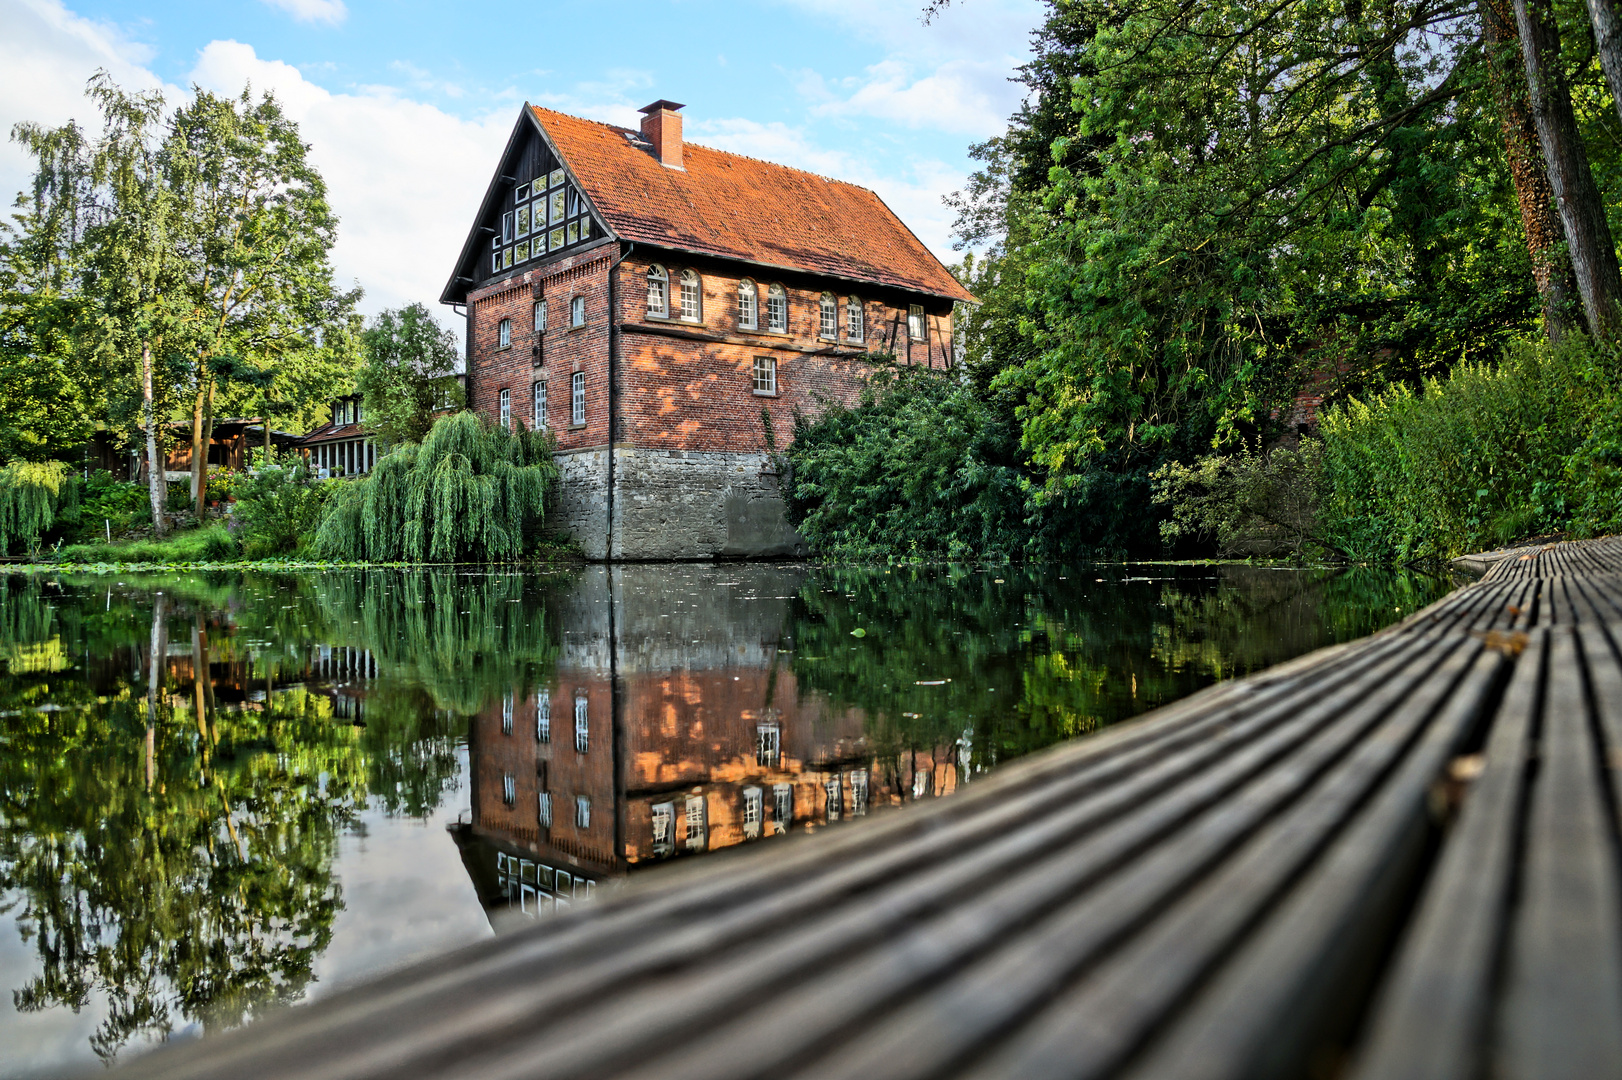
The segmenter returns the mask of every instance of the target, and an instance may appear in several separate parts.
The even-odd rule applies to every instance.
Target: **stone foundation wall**
[[[615,454],[615,520],[612,559],[641,560],[802,557],[808,553],[804,540],[788,525],[779,480],[764,452],[663,451],[616,447]],[[607,559],[606,513],[607,495],[605,448],[557,455],[561,476],[559,500],[551,518],[554,529],[574,539],[588,559]]]

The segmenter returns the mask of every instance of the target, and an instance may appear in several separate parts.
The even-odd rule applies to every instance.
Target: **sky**
[[[809,170],[872,188],[944,262],[952,262],[951,213],[941,202],[974,170],[968,147],[1001,132],[1022,97],[1011,76],[1028,55],[1029,34],[1043,17],[1040,0],[958,0],[924,26],[921,0],[754,0],[746,4],[677,0],[643,0],[631,5],[538,2],[506,7],[353,0],[239,0],[233,4],[0,0],[0,129],[22,122],[94,124],[84,82],[102,68],[127,89],[160,88],[172,104],[184,100],[193,84],[220,93],[273,90],[308,142],[341,223],[333,260],[340,286],[361,285],[367,314],[419,300],[434,307],[524,101],[635,128],[640,107],[661,97],[683,103],[686,140]],[[9,140],[0,146],[0,188],[7,200],[30,183],[31,163]]]

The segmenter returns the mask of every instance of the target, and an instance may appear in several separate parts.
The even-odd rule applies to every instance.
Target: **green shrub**
[[[324,558],[348,561],[419,562],[503,561],[520,557],[533,542],[544,519],[546,500],[557,477],[548,437],[523,431],[509,432],[467,411],[440,418],[420,445],[404,443],[382,457],[369,477],[329,483],[331,490],[315,540],[315,551]]]
[[[241,476],[235,487],[236,499],[232,514],[233,530],[240,541],[245,556],[254,559],[291,555],[309,549],[321,520],[321,513],[329,485],[315,484],[310,470],[301,456],[273,457],[271,462]]]
[[[82,544],[65,547],[56,555],[60,561],[71,563],[154,563],[165,564],[222,562],[237,559],[241,553],[237,541],[222,524],[215,523],[203,528],[176,534],[165,540],[142,540],[110,544]]]
[[[111,473],[99,470],[90,473],[81,486],[77,526],[67,537],[75,542],[88,543],[105,537],[108,532],[117,536],[133,528],[150,522],[150,499],[146,486],[117,480]]]
[[[1503,544],[1529,535],[1565,529],[1590,532],[1615,513],[1614,488],[1604,487],[1604,473],[1584,472],[1579,456],[1601,465],[1607,457],[1617,404],[1614,357],[1576,335],[1559,348],[1526,341],[1511,346],[1497,365],[1463,363],[1444,379],[1428,380],[1419,391],[1401,387],[1332,409],[1323,416],[1323,529],[1337,545],[1361,558],[1382,561],[1451,556]]]
[[[20,540],[30,555],[37,553],[42,536],[52,528],[63,513],[76,511],[78,490],[74,477],[65,464],[56,461],[38,462],[15,461],[0,469],[0,555],[8,554],[13,540]]]
[[[1221,554],[1274,556],[1297,553],[1314,547],[1338,555],[1343,553],[1319,535],[1319,489],[1322,479],[1322,442],[1306,437],[1297,447],[1277,446],[1265,451],[1248,447],[1233,456],[1207,456],[1191,466],[1173,462],[1151,474],[1155,484],[1154,502],[1171,506],[1172,516],[1160,526],[1167,542],[1194,535],[1214,536]]]

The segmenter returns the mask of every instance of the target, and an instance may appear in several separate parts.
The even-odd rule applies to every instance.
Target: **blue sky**
[[[597,119],[634,126],[639,107],[662,96],[685,103],[687,139],[796,166],[873,187],[942,259],[950,260],[950,215],[940,203],[972,170],[968,146],[1001,131],[1020,94],[1008,78],[1027,55],[1029,32],[1043,16],[1037,0],[958,0],[927,27],[918,18],[922,0],[758,0],[745,4],[650,0],[632,5],[533,3],[474,20],[464,12],[498,10],[407,1],[255,0],[226,4],[0,0],[0,125],[91,118],[81,93],[85,78],[103,66],[127,86],[160,86],[177,100],[193,82],[218,91],[238,92],[245,82],[275,91],[301,126],[343,222],[334,261],[341,277],[367,289],[366,310],[436,298],[523,100]],[[9,144],[0,150],[0,184],[9,196],[27,183],[27,161]]]

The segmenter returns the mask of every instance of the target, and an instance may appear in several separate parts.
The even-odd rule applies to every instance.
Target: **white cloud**
[[[152,58],[148,47],[132,41],[112,24],[84,18],[67,10],[59,0],[0,0],[0,92],[0,204],[9,209],[14,196],[31,184],[32,162],[17,144],[10,141],[10,130],[21,121],[56,127],[73,119],[93,131],[99,130],[99,116],[84,92],[87,81],[98,69],[105,69],[126,90],[164,89],[171,97],[183,94],[178,88],[161,86],[161,81],[143,66]]]
[[[300,70],[280,61],[261,59],[251,46],[233,41],[214,41],[203,50],[191,77],[199,86],[222,93],[238,93],[246,82],[257,91],[273,90],[311,148],[311,159],[328,183],[330,201],[342,220],[332,258],[340,281],[355,279],[367,290],[366,312],[421,300],[446,318],[450,310],[437,308],[437,298],[453,266],[518,112],[505,108],[472,120],[462,119],[383,87],[367,87],[337,94],[305,79]]]
[[[262,0],[268,5],[285,12],[300,22],[317,22],[335,26],[344,22],[348,14],[346,6],[341,0]]]
[[[983,138],[1001,131],[1019,99],[1019,91],[1006,79],[1019,60],[1014,57],[1002,57],[995,61],[958,59],[943,62],[927,75],[916,77],[909,62],[893,57],[867,68],[867,78],[842,81],[837,88],[847,91],[842,97],[816,73],[806,73],[799,82],[805,92],[823,100],[811,108],[812,115],[837,116],[868,116],[902,123],[912,128],[929,128]]]

